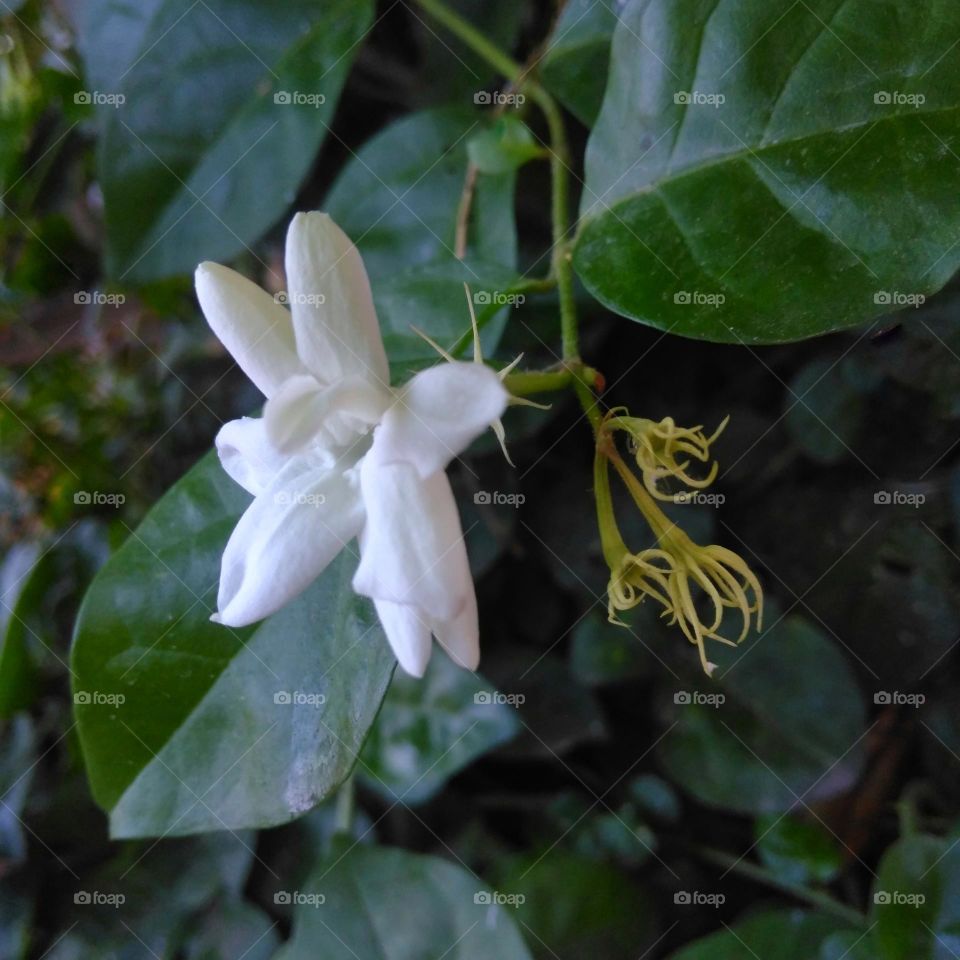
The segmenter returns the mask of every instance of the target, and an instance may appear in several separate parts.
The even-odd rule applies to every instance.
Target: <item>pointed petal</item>
[[[463,609],[473,588],[458,514],[448,479],[442,471],[422,480],[411,465],[402,463],[379,466],[369,455],[363,461],[360,473],[366,519],[361,546],[361,560],[353,580],[354,591],[372,598],[417,606],[429,617],[444,621],[452,621]]]
[[[432,644],[430,627],[426,618],[413,606],[394,603],[386,600],[374,600],[375,606],[382,626],[392,649],[401,667],[410,675],[419,678],[423,676],[431,654]]]
[[[459,666],[475,672],[479,664],[480,654],[478,613],[475,592],[471,583],[467,598],[467,602],[456,618],[449,622],[433,621],[432,630],[438,642],[452,660]]]
[[[349,374],[358,374],[368,381],[388,386],[389,370],[365,268],[357,248],[326,213],[297,213],[290,225],[286,242],[286,275],[298,353],[303,363],[323,383],[330,384]]]
[[[286,462],[288,458],[280,454],[268,438],[263,419],[245,417],[225,423],[216,437],[215,444],[221,464],[228,475],[250,493],[257,496],[267,487]]]
[[[325,430],[333,430],[334,435],[357,436],[367,428],[379,420],[391,397],[389,392],[355,375],[349,376],[327,387],[323,386],[312,375],[304,374],[289,379],[265,405],[264,414],[267,435],[277,450],[289,454],[305,446]],[[345,431],[338,430],[340,426],[347,427]]]
[[[218,609],[220,622],[236,628],[258,621],[277,610],[307,587],[339,552],[359,531],[363,522],[362,506],[356,484],[343,475],[341,463],[333,467],[317,466],[316,461],[304,457],[291,459],[241,517],[228,542],[222,558]]]
[[[289,376],[304,372],[297,356],[291,314],[264,290],[235,271],[212,262],[199,264],[195,274],[196,293],[207,322],[243,371],[265,396],[270,397]]]
[[[406,462],[413,463],[422,478],[441,470],[494,421],[498,419],[506,408],[508,395],[494,371],[478,363],[440,363],[419,373],[397,393],[397,400],[384,416],[374,440],[375,457],[380,463]]]

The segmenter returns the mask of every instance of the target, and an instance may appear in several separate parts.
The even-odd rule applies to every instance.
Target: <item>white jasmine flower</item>
[[[358,593],[372,598],[393,651],[405,671],[421,677],[431,654],[432,634],[460,666],[475,670],[480,656],[476,600],[457,509],[445,469],[506,407],[508,396],[496,373],[482,364],[449,361],[420,372],[401,388],[393,389],[366,272],[357,248],[325,213],[299,213],[289,227],[286,244],[287,309],[266,292],[231,269],[207,262],[196,269],[196,293],[209,324],[246,374],[267,398],[263,416],[232,421],[222,427],[215,443],[225,471],[255,497],[234,530],[223,554],[216,620],[237,628],[268,616],[306,588],[354,537],[359,537],[361,559],[352,584]]]

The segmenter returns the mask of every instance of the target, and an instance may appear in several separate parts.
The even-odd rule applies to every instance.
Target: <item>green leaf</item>
[[[407,805],[425,802],[444,786],[447,780],[480,756],[516,734],[521,726],[515,712],[481,676],[459,668],[439,649],[432,657],[423,680],[397,673],[362,753],[358,774],[369,786],[383,793],[392,801],[401,800]]]
[[[105,206],[108,272],[117,280],[142,281],[190,271],[203,259],[229,260],[251,244],[282,215],[310,167],[332,118],[345,77],[373,15],[370,0],[294,0],[280,5],[263,0],[235,4],[224,0],[147,0],[133,5],[116,0],[94,0],[84,5],[80,34],[90,92],[126,98],[118,105],[100,105],[99,171]]]
[[[796,340],[856,324],[898,308],[903,299],[931,293],[943,286],[960,264],[956,196],[960,183],[960,48],[949,44],[960,29],[960,8],[940,0],[893,6],[869,0],[731,0],[630,0],[614,34],[607,94],[589,142],[575,268],[594,296],[612,310],[663,330],[706,340],[759,343]]]
[[[778,910],[759,913],[729,928],[699,940],[671,955],[669,960],[755,960],[759,957],[765,960],[808,960],[817,956],[821,944],[843,927],[834,918],[798,910]]]
[[[515,170],[542,153],[542,148],[538,145],[529,129],[521,120],[508,115],[497,120],[492,127],[482,130],[467,141],[468,156],[470,161],[482,174],[502,174]]]
[[[558,956],[571,960],[601,957],[605,960],[623,960],[640,956],[652,945],[654,925],[648,897],[623,871],[607,863],[586,858],[555,847],[547,851],[520,857],[510,864],[500,882],[500,894],[524,898],[517,910],[518,917],[532,933],[532,946],[537,957],[546,960]]]
[[[960,952],[960,851],[955,838],[941,839],[923,835],[903,838],[887,851],[880,863],[873,889],[870,919],[875,925],[875,941],[880,960],[945,960]]]
[[[574,676],[587,685],[600,685],[642,677],[649,672],[651,662],[648,650],[639,642],[635,633],[609,623],[607,616],[593,612],[582,618],[572,632],[570,656],[570,670]]]
[[[528,960],[530,956],[518,932],[510,908],[492,903],[490,887],[457,865],[435,857],[417,855],[395,849],[353,846],[347,854],[336,857],[328,864],[320,864],[297,895],[305,900],[296,908],[293,937],[275,960],[355,960],[359,957],[392,960],[435,957],[447,960],[474,960],[481,957],[495,957],[499,960]]]
[[[557,97],[588,127],[593,125],[600,110],[607,81],[611,42],[617,21],[617,3],[611,3],[606,0],[571,0],[565,5],[551,37],[546,53],[540,65],[540,73],[545,86]]]
[[[675,726],[664,739],[659,756],[672,779],[704,804],[747,814],[776,813],[831,796],[853,785],[863,760],[862,737],[866,724],[866,706],[847,660],[831,639],[795,615],[779,621],[775,608],[769,604],[765,614],[775,624],[737,649],[715,646],[710,655],[719,663],[712,682],[704,679],[701,688],[673,691]],[[706,702],[705,698],[719,695],[726,700]]]
[[[358,245],[369,274],[386,347],[392,363],[402,368],[436,358],[436,352],[411,330],[412,324],[437,339],[442,346],[450,346],[471,327],[462,283],[469,283],[475,299],[478,321],[487,324],[484,346],[488,352],[495,348],[506,312],[496,304],[496,294],[510,294],[516,281],[517,240],[513,206],[514,174],[478,175],[471,207],[466,255],[462,262],[455,257],[457,216],[468,172],[467,142],[485,128],[482,115],[465,108],[444,108],[413,113],[393,123],[366,143],[346,166],[329,193],[323,205]]]
[[[780,879],[793,884],[828,883],[839,873],[843,862],[841,851],[832,835],[817,820],[804,820],[794,816],[784,816],[780,814],[770,814],[758,818],[755,824],[756,850],[761,861],[775,872]]]
[[[181,835],[198,831],[278,824],[304,813],[335,789],[350,771],[388,685],[394,662],[371,608],[353,594],[350,582],[355,563],[349,546],[304,594],[259,624],[238,631],[212,623],[222,550],[250,496],[225,475],[212,452],[171,489],[97,576],[85,598],[77,625],[72,660],[80,737],[94,798],[109,814],[113,836]]]

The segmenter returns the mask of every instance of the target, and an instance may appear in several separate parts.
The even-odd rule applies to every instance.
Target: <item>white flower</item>
[[[224,470],[255,497],[233,531],[223,554],[216,620],[239,627],[266,617],[306,588],[354,537],[359,537],[361,559],[352,584],[358,593],[372,598],[395,655],[406,672],[422,677],[430,656],[432,634],[460,666],[475,670],[480,656],[476,600],[456,505],[444,468],[505,410],[508,395],[495,372],[478,363],[444,362],[419,373],[400,389],[390,388],[387,362],[363,262],[353,243],[325,213],[299,213],[290,224],[285,248],[289,311],[266,292],[232,270],[207,261],[196,272],[196,293],[209,324],[246,374],[267,398],[263,418],[245,418],[224,424],[215,442]]]

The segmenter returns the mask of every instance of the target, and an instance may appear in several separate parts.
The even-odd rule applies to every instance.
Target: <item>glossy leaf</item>
[[[275,960],[354,960],[358,957],[386,960],[412,960],[416,957],[442,957],[446,960],[474,960],[479,957],[496,957],[500,960],[530,960],[509,908],[492,902],[492,889],[480,879],[455,864],[435,857],[418,855],[395,849],[353,846],[348,853],[333,856],[329,863],[320,864],[297,893],[304,901],[295,911],[293,937]]]
[[[866,0],[794,2],[790,0],[630,0],[614,34],[607,94],[589,142],[575,268],[595,297],[616,312],[667,331],[708,340],[760,343],[795,340],[863,322],[898,308],[908,298],[939,290],[960,265],[955,197],[960,183],[960,48],[952,43],[960,27],[960,9],[942,0],[893,5]]]
[[[834,795],[852,786],[862,763],[866,713],[865,702],[842,651],[831,639],[797,616],[777,622],[778,616],[772,605],[766,610],[774,626],[735,649],[716,646],[711,654],[719,665],[712,682],[705,679],[697,689],[684,689],[673,692],[675,726],[664,739],[660,756],[671,777],[701,802],[724,809],[753,814],[784,811]],[[726,699],[719,703],[703,699],[718,694]]]
[[[73,649],[74,689],[81,740],[94,799],[108,811],[114,836],[170,835],[282,823],[308,810],[339,785],[351,769],[388,685],[394,662],[371,608],[355,596],[349,586],[355,561],[349,546],[307,592],[261,623],[238,631],[212,623],[222,549],[249,496],[224,474],[211,453],[167,493],[95,579],[81,609]]]
[[[840,871],[843,861],[842,851],[839,844],[817,820],[772,814],[758,818],[755,824],[755,846],[757,854],[763,863],[776,873],[779,878],[787,882],[802,885],[810,883],[829,883]]]
[[[141,281],[191,271],[200,260],[229,260],[249,246],[282,215],[312,163],[333,116],[345,77],[373,15],[370,0],[295,0],[280,5],[263,0],[238,4],[226,1],[148,0],[132,5],[115,0],[93,0],[85,5],[80,27],[89,96],[114,97],[113,101],[96,101],[100,124],[99,168],[105,208],[108,270],[118,281]]]
[[[358,774],[369,786],[383,793],[392,801],[414,804],[424,802],[441,789],[447,780],[484,753],[514,736],[521,726],[513,708],[505,702],[494,688],[480,676],[457,667],[447,656],[437,649],[422,680],[397,672],[362,754]]]

